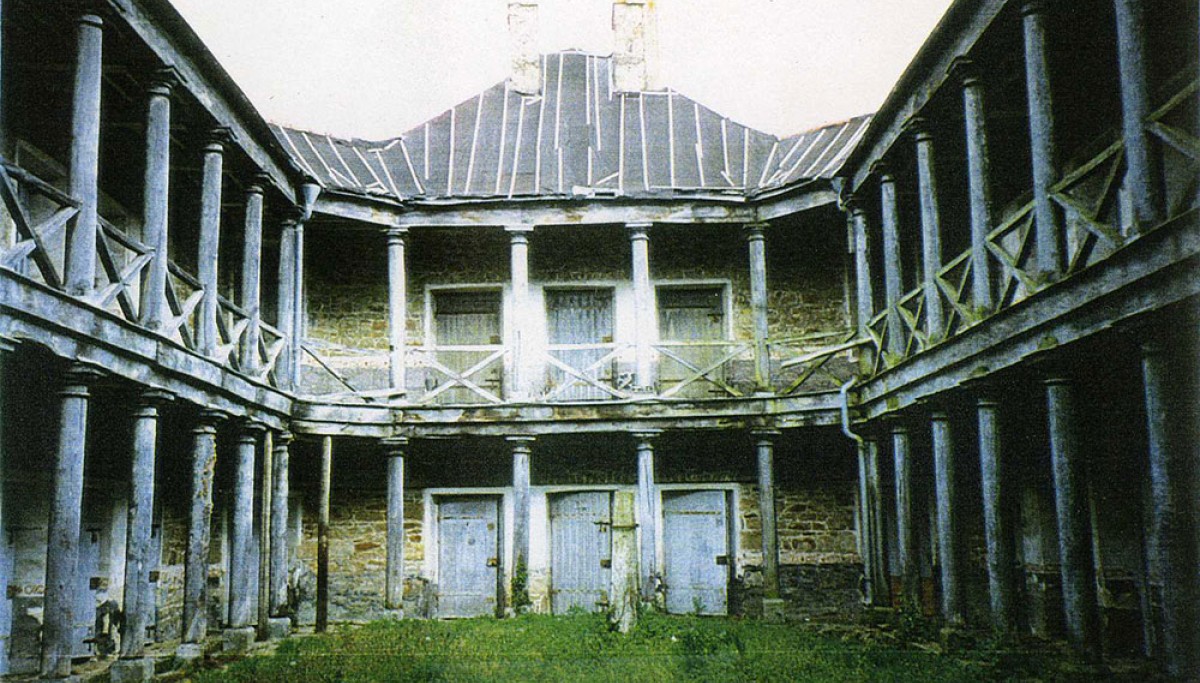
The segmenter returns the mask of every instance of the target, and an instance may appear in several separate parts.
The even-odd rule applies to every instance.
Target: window
[[[657,289],[659,335],[660,343],[658,382],[662,391],[671,395],[689,398],[708,398],[726,394],[719,386],[726,380],[726,365],[722,361],[728,352],[725,298],[724,287],[720,285],[667,285]]]
[[[436,346],[467,346],[498,345],[502,343],[501,330],[501,295],[499,291],[452,291],[436,291],[433,296],[434,336]]]
[[[503,367],[501,296],[500,290],[441,290],[432,293],[432,311],[433,365],[428,369],[425,382],[427,391],[435,392],[437,403],[456,404],[490,402],[502,397]],[[467,382],[479,388],[483,393],[468,386]]]
[[[699,341],[722,340],[726,337],[725,307],[723,286],[664,286],[658,288],[659,337],[664,341]]]

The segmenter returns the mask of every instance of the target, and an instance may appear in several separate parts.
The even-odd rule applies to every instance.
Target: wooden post
[[[1054,117],[1047,46],[1047,23],[1048,4],[1043,0],[1024,0],[1022,6],[1026,84],[1030,131],[1037,257],[1037,265],[1042,277],[1051,281],[1060,277],[1062,266],[1062,238],[1057,210],[1051,197],[1051,188],[1057,180],[1057,153],[1054,129]]]
[[[287,431],[279,431],[274,436],[272,461],[269,566],[269,616],[272,620],[283,619],[281,630],[273,622],[270,628],[272,638],[283,634],[278,631],[286,632],[289,607],[288,578],[290,551],[289,499],[290,491],[290,447],[294,437]]]
[[[892,423],[890,427],[892,437],[895,479],[895,491],[898,538],[897,553],[898,567],[901,578],[901,589],[902,599],[906,606],[915,607],[920,604],[919,585],[919,568],[917,558],[916,530],[913,514],[913,477],[908,426],[898,421]]]
[[[389,383],[393,393],[400,393],[405,390],[406,380],[407,317],[407,281],[405,247],[407,229],[394,228],[387,231],[389,331]]]
[[[767,274],[765,236],[764,229],[768,226],[764,222],[746,225],[746,235],[748,241],[750,268],[751,307],[753,319],[755,374],[755,387],[757,393],[769,393],[770,387],[769,333],[767,299]]]
[[[213,505],[213,480],[216,463],[217,424],[223,418],[218,412],[204,411],[193,429],[193,448],[191,458],[191,497],[188,544],[186,555],[182,639],[179,654],[183,659],[193,659],[202,655],[201,644],[207,633],[207,579]]]
[[[1171,352],[1155,334],[1158,330],[1146,330],[1141,348],[1141,359],[1147,426],[1150,490],[1151,548],[1157,548],[1157,562],[1162,583],[1162,654],[1167,674],[1186,681],[1200,674],[1200,654],[1197,650],[1200,628],[1197,624],[1200,613],[1196,606],[1195,586],[1197,567],[1195,523],[1190,507],[1198,492],[1192,488],[1187,440],[1188,428],[1184,425],[1188,395],[1182,389],[1188,382],[1175,373],[1187,366],[1180,354]]]
[[[970,60],[960,59],[955,62],[953,68],[962,84],[967,157],[968,191],[971,231],[971,289],[973,308],[981,315],[990,312],[993,307],[991,264],[987,246],[988,236],[992,228],[992,206],[990,182],[991,172],[987,128],[984,84],[977,67]]]
[[[139,396],[134,418],[127,531],[123,597],[123,610],[125,618],[121,625],[120,656],[124,659],[142,658],[145,654],[146,632],[154,605],[145,603],[150,578],[149,574],[155,487],[155,468],[159,413],[159,406],[170,398],[168,394],[148,389]]]
[[[510,239],[510,275],[512,295],[512,307],[510,325],[513,337],[511,341],[512,357],[510,362],[511,372],[505,394],[511,400],[519,401],[528,398],[529,369],[525,366],[529,363],[528,345],[530,333],[529,324],[534,312],[530,310],[529,236],[535,228],[530,225],[515,225],[504,228]]]
[[[168,315],[166,292],[169,262],[168,234],[170,159],[171,92],[175,75],[169,70],[163,70],[147,89],[146,159],[144,174],[143,203],[143,241],[152,249],[152,257],[143,280],[139,319],[141,324],[152,330],[160,330]]]
[[[644,602],[653,603],[656,598],[659,576],[657,565],[658,541],[658,510],[654,466],[654,439],[662,432],[657,429],[633,433],[637,452],[638,491],[637,502],[637,525],[640,531],[640,575],[641,597]]]
[[[61,397],[59,431],[50,504],[43,615],[42,645],[40,673],[43,678],[52,679],[70,677],[74,639],[74,609],[79,588],[78,563],[83,488],[90,386],[98,376],[95,372],[81,365],[73,365],[65,374],[63,386],[59,393]]]
[[[1062,580],[1063,603],[1069,642],[1084,656],[1095,659],[1100,656],[1100,618],[1098,610],[1090,519],[1088,515],[1086,474],[1074,410],[1074,386],[1072,381],[1056,374],[1045,380],[1058,538]]]
[[[986,393],[977,398],[978,433],[981,474],[981,488],[984,516],[984,528],[987,553],[987,564],[992,625],[995,632],[1002,634],[1013,634],[1017,627],[1017,614],[1014,546],[1005,509],[1008,485],[1003,465],[1004,453],[1000,425],[1000,405],[992,395]]]
[[[387,556],[385,590],[385,607],[390,610],[403,610],[403,601],[405,566],[405,543],[406,539],[404,525],[405,510],[404,499],[404,485],[405,455],[409,440],[403,436],[383,441],[387,463],[387,517],[386,550]]]
[[[942,266],[941,222],[939,213],[935,167],[935,152],[932,133],[924,119],[917,118],[910,121],[915,134],[922,236],[922,250],[923,282],[925,299],[926,329],[930,342],[935,343],[945,336],[945,324],[941,294],[937,284],[938,273]]]
[[[204,149],[200,211],[200,231],[198,249],[198,278],[204,294],[198,311],[197,334],[197,345],[200,353],[209,357],[214,356],[219,343],[216,323],[219,309],[219,290],[218,269],[223,173],[224,143],[229,133],[222,128],[211,132]]]
[[[322,440],[322,447],[320,461],[320,480],[317,529],[317,584],[315,629],[317,633],[327,632],[329,617],[329,537],[333,442],[331,436],[324,436]]]
[[[1117,34],[1117,51],[1121,93],[1125,150],[1126,176],[1132,199],[1136,224],[1135,229],[1149,229],[1164,218],[1162,172],[1145,126],[1152,109],[1148,78],[1148,63],[1145,9],[1143,0],[1114,0]]]
[[[650,223],[630,223],[626,225],[630,242],[635,316],[635,373],[634,390],[645,393],[653,393],[656,384],[654,368],[653,339],[656,326],[655,315],[655,297],[650,274],[649,235]]]
[[[513,484],[513,530],[514,558],[512,570],[512,608],[519,613],[523,611],[531,604],[528,594],[528,569],[530,538],[529,528],[530,520],[529,490],[530,486],[530,457],[534,437],[526,436],[515,436],[507,438],[512,450]]]
[[[77,50],[73,90],[71,141],[69,171],[69,193],[80,202],[79,210],[70,223],[66,254],[66,288],[68,293],[77,296],[89,296],[94,288],[98,218],[99,139],[101,120],[102,20],[98,15],[87,13],[78,18]]]
[[[771,429],[761,429],[752,432],[756,454],[760,520],[761,520],[761,540],[764,600],[764,616],[779,616],[770,614],[771,607],[778,611],[783,606],[779,604],[778,541],[777,537],[773,461],[773,450],[775,441],[781,433]]]
[[[288,341],[277,359],[275,372],[279,386],[284,389],[295,389],[294,376],[291,367],[293,360],[292,347],[301,341],[296,337],[294,324],[296,287],[295,258],[296,235],[299,222],[295,216],[289,216],[283,220],[280,233],[279,253],[276,326]]]
[[[965,599],[960,566],[962,550],[959,528],[955,475],[956,457],[952,426],[949,415],[944,408],[935,407],[930,416],[933,447],[935,493],[936,503],[935,515],[941,586],[941,608],[943,617],[950,626],[963,626],[965,619]]]
[[[264,185],[267,181],[266,176],[256,176],[253,182],[246,188],[245,227],[243,238],[243,253],[241,277],[241,306],[249,320],[242,338],[240,368],[243,373],[253,375],[259,371],[259,347],[261,313],[260,306],[261,266],[264,190]]]
[[[629,633],[636,623],[638,612],[638,558],[634,509],[634,494],[629,491],[615,491],[613,495],[611,593],[613,597],[608,618],[611,627],[621,633]]]

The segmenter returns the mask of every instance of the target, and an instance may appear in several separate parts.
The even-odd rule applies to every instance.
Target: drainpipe
[[[874,588],[872,578],[873,571],[868,565],[870,561],[870,553],[868,533],[870,526],[870,508],[868,497],[866,450],[865,440],[851,429],[848,392],[859,381],[854,377],[839,388],[841,420],[841,429],[844,434],[855,442],[858,457],[859,510],[859,516],[862,533],[859,534],[858,548],[864,564],[861,585],[862,603],[867,606],[874,604]]]

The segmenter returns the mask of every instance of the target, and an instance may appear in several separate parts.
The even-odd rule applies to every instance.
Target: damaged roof
[[[612,58],[570,50],[542,56],[542,92],[531,96],[514,91],[506,79],[396,138],[380,141],[345,139],[273,125],[273,130],[301,166],[331,190],[398,199],[471,199],[614,196],[627,197],[723,196],[744,198],[810,180],[832,178],[863,134],[871,117],[862,116],[784,139],[741,125],[674,91],[621,93],[612,88]]]

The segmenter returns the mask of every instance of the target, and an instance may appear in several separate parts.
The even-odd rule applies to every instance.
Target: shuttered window
[[[723,286],[664,286],[657,289],[660,339],[664,341],[698,341],[721,340],[725,338],[725,308]]]
[[[435,326],[434,337],[438,346],[494,345],[502,343],[501,332],[501,295],[499,291],[444,291],[435,293],[433,301]]]

